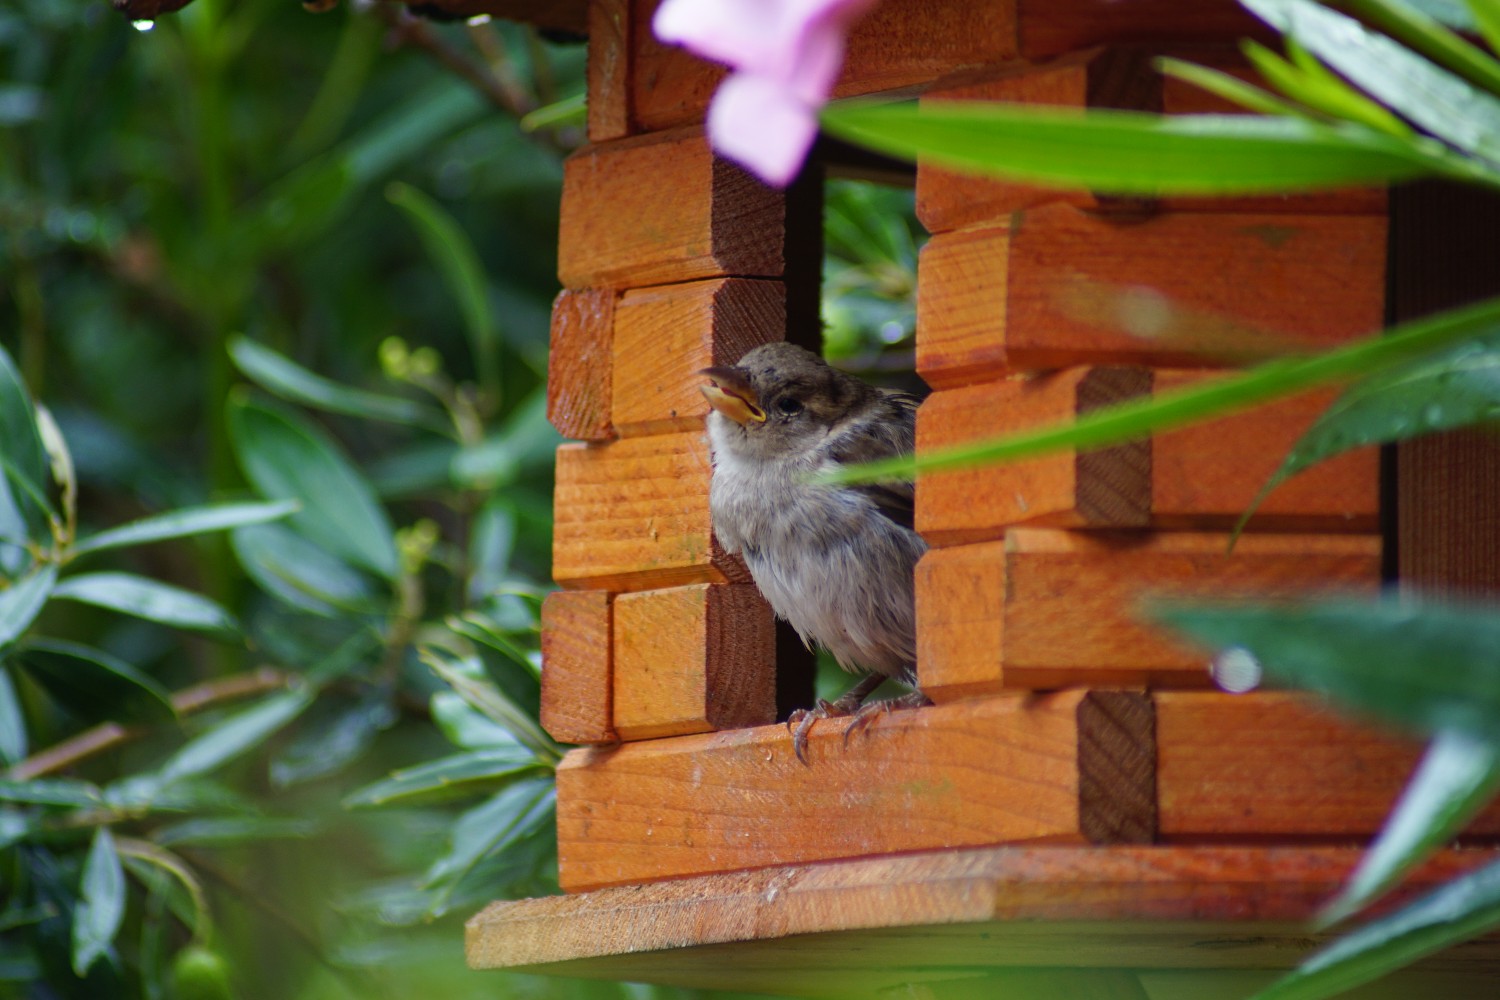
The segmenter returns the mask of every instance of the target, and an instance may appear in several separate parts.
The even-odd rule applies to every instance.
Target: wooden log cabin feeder
[[[1392,576],[1433,588],[1490,587],[1498,567],[1494,442],[1453,436],[1403,451],[1394,477],[1371,449],[1318,466],[1272,494],[1231,556],[1225,534],[1330,394],[1314,394],[1126,446],[921,479],[916,525],[933,547],[917,569],[920,683],[936,705],[882,717],[845,746],[840,725],[815,726],[805,767],[778,718],[811,698],[810,674],[787,647],[742,564],[716,546],[708,508],[710,470],[696,370],[782,337],[817,346],[822,171],[869,172],[872,163],[830,147],[788,192],[773,191],[709,152],[700,123],[722,71],[651,37],[652,0],[582,0],[549,13],[589,35],[588,145],[566,163],[549,384],[550,419],[571,442],[557,452],[554,593],[543,611],[543,725],[572,749],[557,772],[560,897],[493,903],[468,924],[472,966],[803,996],[977,996],[1178,998],[1243,994],[1297,963],[1319,939],[1306,922],[1335,891],[1399,792],[1420,748],[1331,714],[1309,696],[1269,690],[1236,696],[1211,689],[1204,651],[1186,647],[1135,618],[1139,597],[1372,591]],[[1401,218],[1403,195],[1368,189],[1278,198],[1114,200],[960,176],[922,165],[914,173],[918,216],[931,234],[920,260],[916,367],[933,391],[919,412],[921,450],[1059,420],[1100,405],[1213,377],[1214,339],[1267,330],[1291,342],[1332,345],[1469,295],[1459,254]],[[855,28],[837,96],[877,93],[1183,112],[1231,110],[1150,68],[1158,53],[1238,68],[1236,41],[1259,28],[1232,0],[885,0]],[[1499,952],[1491,939],[1452,950],[1356,996],[1492,997]],[[1170,300],[1205,341],[1131,334],[1121,286]],[[1490,856],[1457,848],[1440,855],[1402,891],[1405,898]],[[528,14],[499,0],[439,0],[459,13]],[[1471,829],[1478,840],[1500,834],[1500,810],[1490,809]],[[1444,239],[1478,212],[1471,203],[1448,211]]]

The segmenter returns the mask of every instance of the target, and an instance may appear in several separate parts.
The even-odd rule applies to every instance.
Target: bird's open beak
[[[766,414],[756,403],[756,395],[743,369],[734,367],[710,367],[697,372],[711,379],[711,384],[700,388],[713,409],[742,425],[765,422]]]

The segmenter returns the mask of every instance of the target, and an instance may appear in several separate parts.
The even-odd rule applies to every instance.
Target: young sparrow
[[[913,528],[914,485],[910,480],[867,485],[830,485],[812,481],[815,473],[913,451],[917,398],[877,388],[827,365],[818,355],[789,343],[771,343],[751,350],[736,366],[704,369],[711,383],[701,389],[712,407],[707,423],[714,464],[710,498],[715,534],[727,551],[742,555],[757,585],[778,616],[790,622],[805,641],[825,647],[845,669],[871,672],[844,696],[792,714],[794,752],[804,763],[808,730],[816,719],[852,715],[845,738],[880,711],[929,703],[916,689],[913,569],[927,546]],[[864,705],[865,698],[889,676],[914,688],[910,696]]]

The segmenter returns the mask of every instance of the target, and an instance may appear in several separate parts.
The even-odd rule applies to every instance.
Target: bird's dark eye
[[[802,402],[792,397],[783,397],[774,404],[783,414],[790,415],[794,415],[802,411],[804,407]]]

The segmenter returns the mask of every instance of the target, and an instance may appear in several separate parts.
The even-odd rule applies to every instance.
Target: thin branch
[[[127,727],[115,722],[105,722],[31,756],[10,768],[5,774],[7,779],[23,781],[62,771],[132,740],[147,731],[146,727]],[[169,701],[178,715],[189,715],[226,702],[233,701],[285,687],[293,676],[274,667],[262,666],[246,673],[196,684],[173,694]]]
[[[508,87],[494,75],[442,39],[426,22],[394,4],[378,2],[370,6],[374,15],[390,28],[398,43],[412,45],[428,53],[447,69],[470,84],[495,107],[517,118],[532,110],[531,101],[517,88]]]

